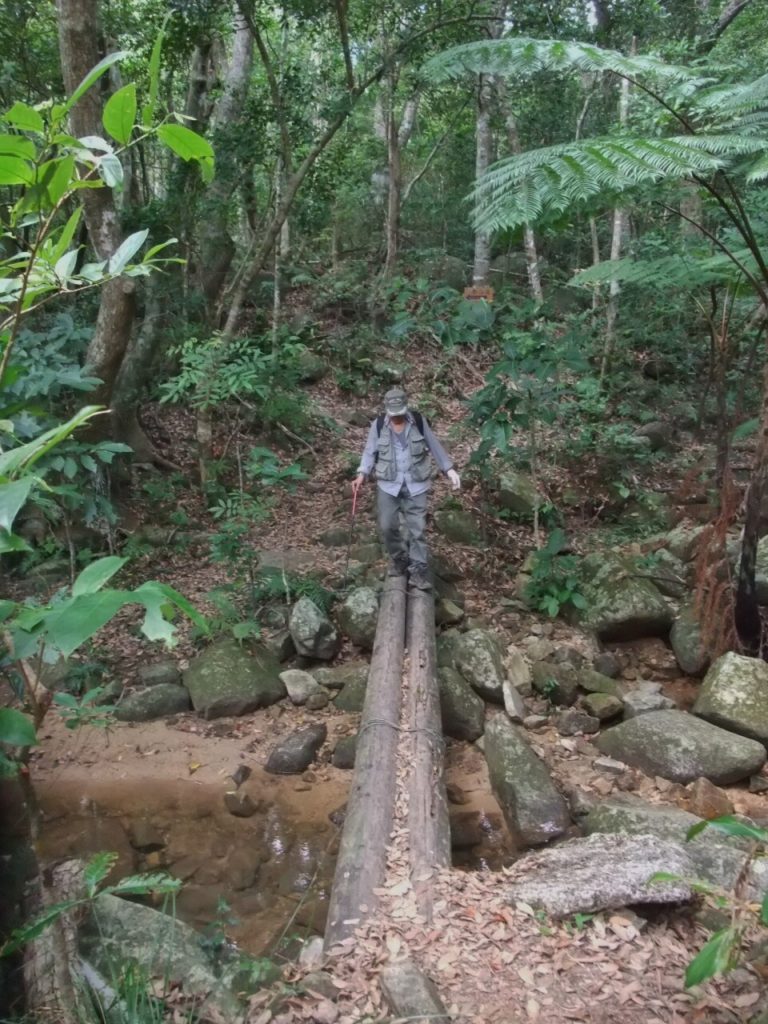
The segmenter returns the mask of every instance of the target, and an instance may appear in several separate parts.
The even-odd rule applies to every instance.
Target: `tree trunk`
[[[491,163],[492,145],[492,135],[490,118],[492,95],[492,76],[480,75],[478,85],[476,125],[476,149],[475,178],[478,183]],[[489,234],[476,230],[472,280],[474,286],[485,286],[489,283],[491,242]]]
[[[133,279],[124,277],[108,282],[100,291],[100,306],[94,333],[87,350],[85,362],[89,373],[103,381],[90,399],[97,404],[109,405],[120,366],[130,339],[135,308],[135,284]],[[65,90],[71,94],[86,75],[102,57],[98,47],[100,35],[98,0],[57,0],[59,16],[59,45]],[[99,189],[84,189],[82,195],[85,219],[91,243],[99,260],[106,260],[116,251],[123,239],[112,189],[104,187]],[[70,112],[71,133],[78,137],[102,134],[102,103],[100,89],[96,86],[86,92]]]

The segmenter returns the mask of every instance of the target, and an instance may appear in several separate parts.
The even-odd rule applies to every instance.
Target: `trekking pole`
[[[353,491],[352,506],[350,519],[349,536],[346,553],[345,566],[342,585],[342,590],[346,589],[348,582],[348,572],[352,542],[353,538],[356,515],[357,507],[357,501],[359,489]]]

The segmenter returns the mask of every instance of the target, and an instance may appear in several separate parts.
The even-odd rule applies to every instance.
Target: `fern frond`
[[[531,75],[542,71],[557,72],[571,72],[575,71],[591,73],[610,72],[633,78],[653,77],[670,83],[686,80],[696,80],[696,75],[688,69],[678,65],[673,65],[653,56],[626,56],[618,52],[579,42],[515,37],[469,43],[454,47],[437,55],[425,63],[425,71],[428,77],[438,81],[463,75],[468,72],[502,75]]]
[[[716,283],[736,283],[743,278],[733,261],[721,252],[709,257],[690,259],[681,254],[677,254],[651,259],[626,258],[613,261],[605,261],[587,269],[578,271],[567,284],[581,286],[608,283],[613,280],[645,287],[659,288],[664,287],[686,288],[703,287]],[[734,256],[750,271],[757,271],[754,256],[745,249],[734,251]]]
[[[724,87],[718,87],[702,91],[697,97],[691,111],[705,116],[713,114],[717,116],[748,114],[768,105],[768,73],[750,82]]]
[[[756,161],[749,169],[746,175],[746,179],[748,183],[760,182],[768,179],[768,153]]]

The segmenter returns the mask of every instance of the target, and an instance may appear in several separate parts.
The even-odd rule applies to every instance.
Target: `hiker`
[[[402,388],[394,388],[384,395],[385,413],[372,422],[353,488],[356,495],[366,478],[375,473],[377,484],[377,519],[382,542],[390,558],[389,576],[402,576],[408,573],[412,587],[423,590],[431,589],[427,568],[427,547],[425,537],[427,501],[432,479],[432,457],[442,472],[446,474],[454,491],[460,489],[460,478],[450,458],[421,414],[409,409],[407,395]],[[403,536],[400,525],[402,511],[408,537]]]

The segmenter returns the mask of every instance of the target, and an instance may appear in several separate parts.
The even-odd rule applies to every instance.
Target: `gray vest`
[[[389,482],[395,481],[400,473],[409,474],[413,482],[420,483],[430,479],[432,472],[430,453],[425,439],[414,423],[411,423],[406,447],[399,446],[393,438],[391,428],[385,424],[382,428],[378,441],[375,471],[377,479]]]

